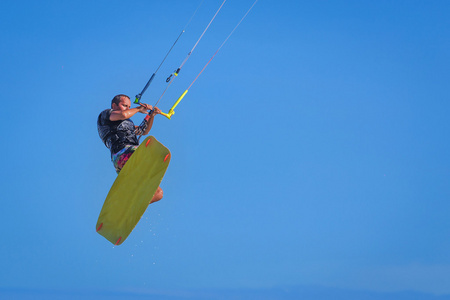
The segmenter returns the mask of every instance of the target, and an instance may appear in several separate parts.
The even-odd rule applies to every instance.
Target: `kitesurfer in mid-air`
[[[139,127],[134,125],[133,121],[130,118],[137,113],[141,113],[146,114],[151,111],[150,117],[147,122],[147,126],[143,132],[138,134],[147,135],[151,129],[153,124],[154,116],[161,113],[159,109],[143,103],[139,103],[140,107],[131,108],[131,102],[129,97],[123,94],[119,94],[114,97],[111,102],[111,108],[101,112],[98,118],[97,123],[98,132],[100,137],[106,146],[111,152],[111,159],[118,174],[130,157],[138,147],[139,143],[136,133],[139,131]],[[159,186],[151,202],[159,201],[163,196],[163,191]]]

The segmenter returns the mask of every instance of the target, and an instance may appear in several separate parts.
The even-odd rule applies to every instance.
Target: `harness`
[[[111,155],[118,152],[122,149],[127,145],[138,145],[139,143],[135,133],[134,132],[134,123],[129,119],[118,121],[112,121],[107,118],[102,118],[103,111],[99,116],[97,121],[98,129],[99,134],[106,147],[111,150]]]

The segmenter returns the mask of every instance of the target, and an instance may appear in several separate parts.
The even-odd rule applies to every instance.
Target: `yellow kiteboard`
[[[96,226],[96,231],[116,246],[122,244],[134,228],[144,213],[161,182],[167,169],[171,156],[170,151],[153,137],[151,136],[143,141],[127,162],[119,174],[112,186],[108,194],[101,211]]]

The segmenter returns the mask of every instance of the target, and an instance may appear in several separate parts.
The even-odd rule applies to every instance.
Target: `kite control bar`
[[[171,117],[175,112],[174,110],[175,108],[187,93],[188,91],[189,90],[185,90],[183,93],[178,99],[175,103],[170,109],[168,113],[162,113],[164,112],[160,113],[169,119],[171,119]]]
[[[227,37],[213,55],[203,68],[198,74],[186,90],[182,94],[177,100],[167,113],[160,112],[162,115],[170,119],[175,112],[174,110],[187,93],[188,91],[219,51],[224,45],[237,28],[256,4],[258,0],[255,0],[252,5]],[[154,106],[158,104],[161,99],[170,85],[171,85],[173,81],[178,75],[181,69],[186,62],[201,39],[222,7],[226,1],[224,0],[212,19],[199,38],[190,52],[177,70],[165,80],[169,83],[168,85]],[[139,103],[141,97],[153,79],[154,73],[141,93],[136,96],[135,103]],[[148,113],[151,114],[153,110]]]

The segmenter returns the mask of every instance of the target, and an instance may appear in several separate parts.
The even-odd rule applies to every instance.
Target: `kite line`
[[[175,45],[183,34],[195,15],[200,7],[204,1],[205,0],[202,0],[202,1],[194,12],[189,20],[174,42],[169,50],[154,73],[153,73],[141,92],[137,95],[134,101],[135,104],[139,104],[141,98],[147,89],[150,85],[156,75],[156,74],[165,61],[168,56],[174,47]]]
[[[228,40],[230,37],[245,18],[255,5],[256,4],[258,0],[255,0],[251,7],[248,10],[231,32],[216,51],[203,68],[198,74],[186,90],[181,95],[170,109],[168,113],[161,113],[169,119],[171,119],[171,117],[175,112],[174,110],[187,93],[188,91],[205,69]]]

